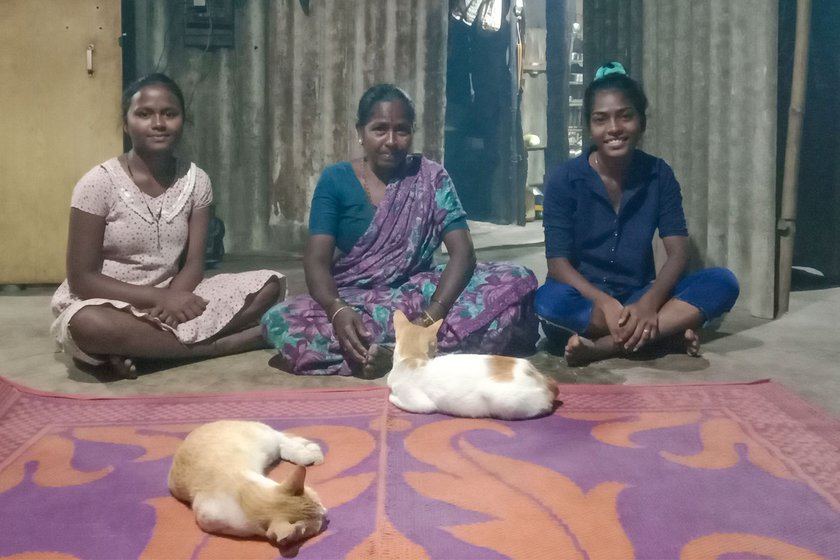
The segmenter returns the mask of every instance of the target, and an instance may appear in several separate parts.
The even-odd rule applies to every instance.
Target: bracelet
[[[424,326],[428,327],[436,321],[427,311],[423,310],[421,313],[424,318]]]
[[[350,309],[351,307],[350,306],[345,304],[340,307],[334,312],[330,318],[330,323],[333,323],[334,320],[337,315],[342,311],[346,309]]]

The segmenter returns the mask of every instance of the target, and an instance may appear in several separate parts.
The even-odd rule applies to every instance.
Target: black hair
[[[596,79],[589,84],[584,93],[583,104],[583,116],[588,129],[589,125],[595,96],[600,91],[614,90],[622,93],[634,108],[639,117],[642,131],[646,130],[648,100],[642,87],[638,82],[625,74],[616,72]]]
[[[183,92],[176,82],[166,75],[161,73],[153,73],[141,77],[128,85],[125,89],[122,95],[122,114],[124,121],[127,117],[127,115],[133,96],[144,87],[151,85],[159,85],[164,87],[170,91],[177,99],[180,105],[182,114],[186,121],[186,110]]]
[[[372,118],[375,107],[378,103],[397,100],[403,103],[412,128],[414,128],[416,115],[414,103],[405,91],[393,84],[387,83],[381,83],[373,86],[366,90],[360,99],[358,107],[356,127],[361,128],[368,124]]]

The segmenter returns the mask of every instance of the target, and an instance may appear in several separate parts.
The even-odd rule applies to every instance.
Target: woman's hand
[[[636,302],[623,308],[619,321],[625,350],[637,351],[659,334],[658,327],[658,315],[655,306],[643,298]]]
[[[335,238],[330,235],[317,234],[308,238],[303,260],[306,283],[310,294],[323,308],[327,318],[331,323],[340,346],[346,358],[361,363],[365,363],[371,335],[365,327],[361,317],[352,307],[340,299],[335,281],[331,271],[331,264],[335,246]]]
[[[170,288],[162,288],[158,303],[148,311],[148,314],[175,329],[179,324],[193,319],[201,315],[206,308],[208,302],[199,296],[189,291],[178,290],[174,290]]]
[[[370,334],[363,324],[361,317],[357,312],[350,307],[345,305],[344,307],[339,307],[333,312],[332,325],[341,348],[344,352],[345,356],[350,358],[359,363],[365,363],[367,360],[367,353],[369,342]]]

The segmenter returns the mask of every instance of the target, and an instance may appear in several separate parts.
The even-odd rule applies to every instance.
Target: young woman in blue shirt
[[[620,63],[612,62],[600,67],[584,95],[583,116],[591,132],[592,144],[582,155],[561,165],[548,179],[544,203],[544,222],[548,268],[548,280],[537,292],[535,306],[550,339],[568,339],[564,351],[568,365],[578,366],[602,359],[630,354],[654,342],[677,341],[691,356],[699,355],[698,328],[731,309],[740,291],[734,273],[724,268],[709,268],[685,275],[688,263],[688,238],[680,188],[671,168],[663,161],[636,148],[646,128],[647,99],[641,86],[626,74]],[[658,229],[667,257],[657,275],[654,265],[652,239]]]

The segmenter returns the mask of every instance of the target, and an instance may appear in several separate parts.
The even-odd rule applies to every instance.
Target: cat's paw
[[[283,450],[281,455],[283,459],[302,466],[308,466],[322,464],[324,460],[323,452],[317,443],[301,437],[294,437],[287,448]]]
[[[305,528],[304,524],[300,522],[293,524],[283,521],[276,521],[271,524],[266,532],[266,537],[277,545],[283,547],[291,544],[302,539],[305,535]]]

